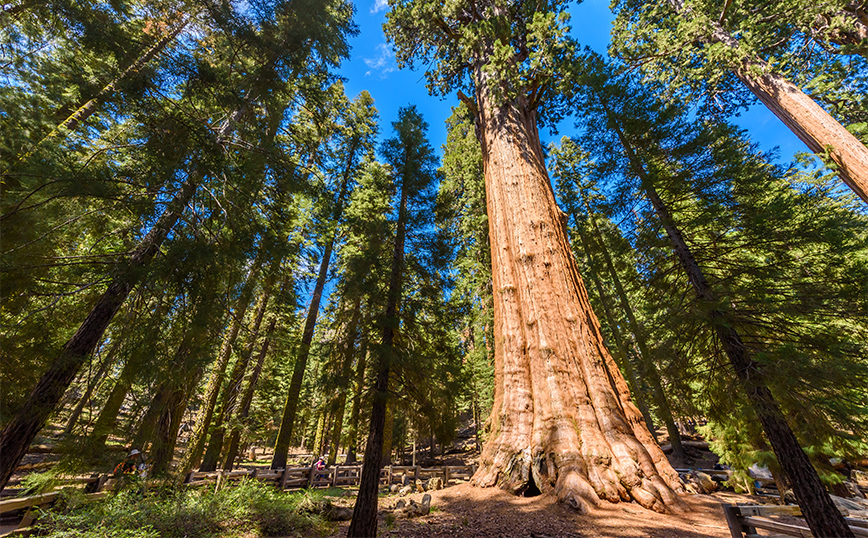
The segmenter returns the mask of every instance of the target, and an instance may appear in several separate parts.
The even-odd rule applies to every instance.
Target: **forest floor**
[[[724,518],[720,502],[756,502],[756,498],[728,493],[718,493],[714,495],[691,495],[683,497],[692,510],[678,514],[660,514],[643,508],[636,503],[604,504],[586,514],[580,514],[549,496],[522,497],[512,495],[498,488],[480,488],[464,483],[459,485],[432,492],[431,513],[423,517],[393,520],[382,510],[378,536],[410,538],[478,537],[517,538],[568,538],[587,537],[618,538],[625,537],[693,538],[712,537],[727,538],[731,536]],[[349,521],[340,524],[328,538],[343,538],[346,534]],[[380,500],[380,509],[393,508],[399,497],[385,497]],[[420,503],[423,494],[414,494],[408,497]]]

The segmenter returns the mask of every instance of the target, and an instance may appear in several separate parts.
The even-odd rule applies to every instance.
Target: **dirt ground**
[[[609,504],[593,510],[590,514],[581,514],[547,496],[519,497],[511,495],[498,488],[477,488],[466,483],[432,492],[431,513],[423,518],[393,520],[389,525],[382,509],[394,507],[399,497],[388,497],[380,501],[381,516],[378,537],[427,538],[456,537],[529,538],[624,538],[633,537],[676,538],[731,537],[719,503],[743,501],[742,496],[730,495],[725,496],[691,495],[683,498],[693,510],[680,514],[661,514],[647,510],[634,503]],[[341,538],[346,536],[349,521],[341,524],[328,538]],[[413,494],[410,498],[420,502],[423,494]]]

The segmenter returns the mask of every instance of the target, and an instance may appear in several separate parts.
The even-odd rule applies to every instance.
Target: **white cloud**
[[[373,58],[364,58],[363,61],[371,69],[365,73],[365,77],[371,75],[374,71],[379,72],[381,78],[385,78],[387,74],[395,70],[395,66],[393,62],[393,54],[387,44],[382,43],[376,46],[377,56]]]
[[[371,8],[371,13],[377,13],[384,10],[388,8],[388,0],[375,0],[374,4]]]

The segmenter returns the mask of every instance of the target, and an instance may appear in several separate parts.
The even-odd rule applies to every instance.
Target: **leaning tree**
[[[489,0],[440,2],[433,0],[392,0],[385,31],[396,48],[400,66],[425,65],[430,92],[443,95],[456,90],[475,116],[476,133],[482,147],[492,261],[494,301],[495,392],[490,435],[472,483],[482,487],[496,485],[515,493],[548,492],[581,511],[603,499],[615,502],[632,499],[659,512],[682,504],[675,493],[682,489],[677,476],[654,441],[631,398],[626,382],[606,348],[568,242],[564,215],[557,206],[545,164],[538,131],[539,121],[556,119],[562,90],[558,76],[572,56],[574,45],[567,36],[566,0],[519,1]]]

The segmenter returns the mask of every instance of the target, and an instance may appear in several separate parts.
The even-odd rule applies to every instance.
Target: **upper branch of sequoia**
[[[444,95],[457,91],[469,95],[478,91],[472,74],[479,69],[483,70],[491,94],[502,102],[520,99],[537,109],[541,104],[540,96],[547,96],[541,116],[542,121],[558,121],[561,100],[550,98],[562,94],[567,88],[560,87],[565,77],[556,75],[569,69],[577,47],[569,35],[569,17],[565,10],[567,2],[562,0],[536,1],[472,0],[444,3],[437,0],[393,0],[385,27],[386,33],[396,49],[396,56],[400,67],[424,66],[429,92],[436,95]]]

